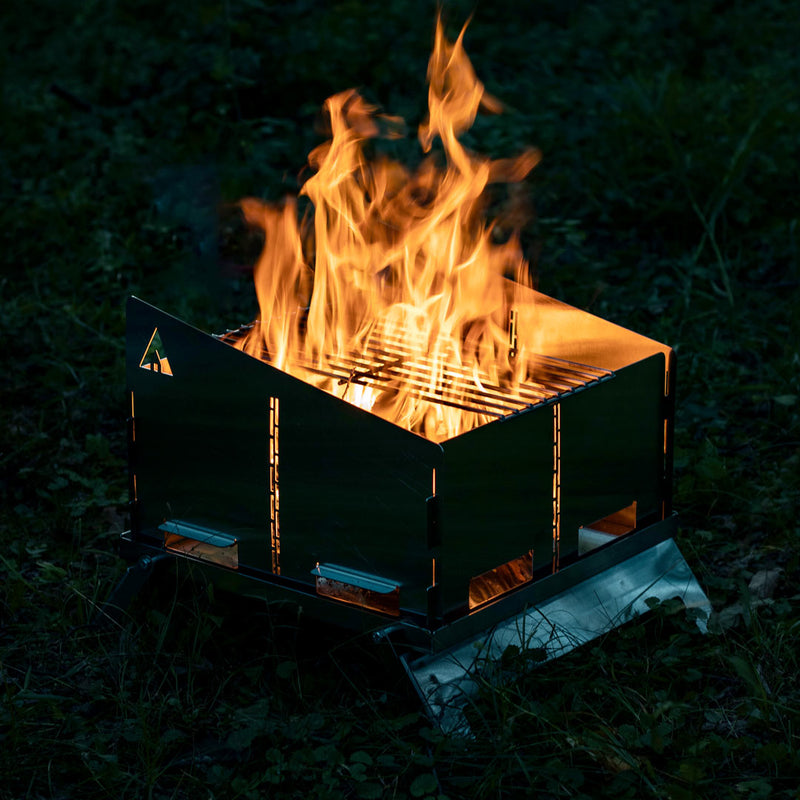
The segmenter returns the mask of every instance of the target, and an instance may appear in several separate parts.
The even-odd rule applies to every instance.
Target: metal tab
[[[429,550],[441,546],[442,542],[442,535],[440,514],[441,506],[438,495],[433,495],[426,498],[427,516],[427,545]]]
[[[319,564],[311,571],[315,578],[316,591],[318,595],[329,599],[394,616],[399,616],[400,584],[377,576],[333,564]]]
[[[322,578],[350,585],[381,594],[390,594],[398,589],[398,583],[366,573],[332,564],[318,564],[310,573],[317,578]]]
[[[190,523],[179,520],[167,520],[158,527],[164,533],[178,536],[197,541],[217,547],[228,547],[237,543],[237,538],[229,534],[206,528],[201,527]]]

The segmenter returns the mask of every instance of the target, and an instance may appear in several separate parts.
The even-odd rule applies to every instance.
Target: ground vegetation
[[[235,205],[244,196],[275,198],[297,190],[308,150],[320,141],[319,108],[328,94],[353,86],[414,129],[425,111],[425,72],[437,8],[426,0],[390,0],[376,6],[344,0],[203,0],[193,3],[145,0],[6,0],[0,32],[0,214],[2,367],[0,382],[0,798],[378,798],[796,798],[800,781],[798,668],[800,545],[800,269],[798,265],[800,16],[786,0],[666,2],[446,2],[443,9],[451,35],[473,14],[465,43],[479,75],[507,110],[479,119],[466,142],[498,158],[535,144],[545,156],[524,186],[534,212],[521,237],[541,290],[676,347],[679,366],[674,504],[681,514],[680,544],[716,609],[706,636],[672,603],[555,663],[541,665],[535,652],[510,652],[488,673],[470,715],[476,737],[466,742],[431,727],[403,682],[366,636],[339,635],[280,610],[221,595],[172,573],[148,587],[121,626],[98,630],[89,624],[126,567],[116,554],[127,511],[124,372],[124,300],[133,293],[210,332],[250,320],[256,311],[248,272],[255,248]]]

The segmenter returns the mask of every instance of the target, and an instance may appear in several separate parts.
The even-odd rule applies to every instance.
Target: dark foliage
[[[123,571],[114,543],[126,524],[125,412],[123,393],[124,299],[132,292],[207,330],[220,330],[254,316],[248,269],[254,253],[234,206],[242,195],[276,198],[297,189],[308,150],[320,140],[318,109],[327,95],[353,85],[415,129],[425,108],[425,71],[436,11],[434,2],[204,0],[197,2],[8,1],[0,31],[0,229],[3,362],[0,383],[0,797],[666,797],[795,798],[800,778],[797,675],[800,476],[800,273],[798,269],[800,15],[786,0],[666,2],[445,3],[445,19],[454,34],[473,11],[466,47],[488,89],[508,106],[504,115],[481,117],[467,138],[470,147],[500,157],[536,144],[546,156],[526,185],[538,215],[522,233],[542,290],[676,347],[680,363],[675,500],[682,517],[681,544],[718,611],[704,637],[671,605],[550,666],[532,666],[530,653],[507,653],[471,711],[476,740],[465,744],[429,728],[401,681],[368,643],[300,624],[290,611],[247,605],[169,576],[143,598],[122,630],[99,632],[86,625]],[[415,158],[412,139],[396,144],[398,154]],[[759,588],[768,573],[778,578],[769,592]]]

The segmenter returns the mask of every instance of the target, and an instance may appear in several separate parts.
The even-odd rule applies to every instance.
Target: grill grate
[[[389,344],[391,349],[377,345],[378,338],[373,331],[363,352],[321,359],[324,366],[299,358],[294,363],[309,374],[329,378],[343,387],[341,397],[345,399],[350,385],[355,384],[389,391],[402,387],[414,398],[484,415],[493,418],[501,418],[612,376],[609,370],[543,355],[529,357],[529,377],[512,388],[504,386],[489,375],[457,364],[454,359],[447,361],[420,355],[421,348],[412,348],[406,338],[381,336],[381,340]],[[244,341],[259,323],[257,321],[215,337],[229,345],[241,348]],[[272,363],[267,349],[262,346],[256,357],[267,363]]]

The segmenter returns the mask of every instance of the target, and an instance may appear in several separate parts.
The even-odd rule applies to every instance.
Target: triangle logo
[[[160,373],[169,376],[174,376],[162,341],[156,326],[145,350],[139,365],[140,368]]]

